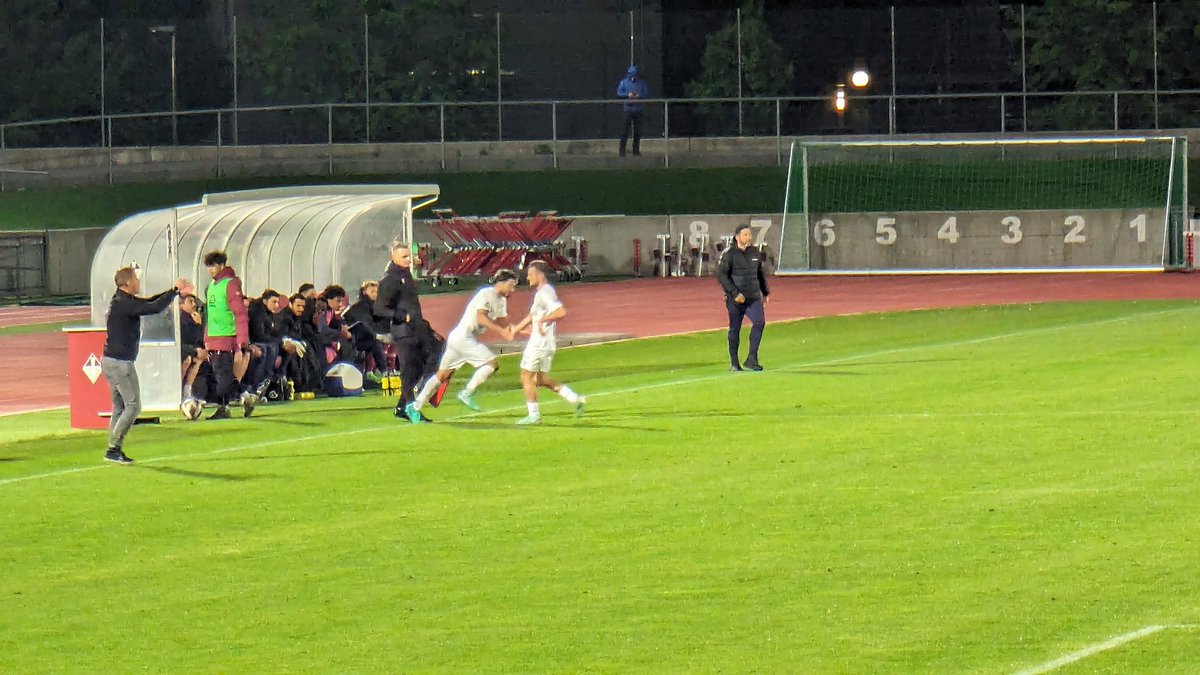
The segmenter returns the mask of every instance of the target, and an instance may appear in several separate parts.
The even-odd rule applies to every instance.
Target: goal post
[[[1188,214],[1186,137],[1176,136],[1129,136],[1084,138],[1025,138],[904,141],[793,142],[790,152],[777,274],[819,274],[1120,271],[1175,269],[1186,265],[1185,235]]]

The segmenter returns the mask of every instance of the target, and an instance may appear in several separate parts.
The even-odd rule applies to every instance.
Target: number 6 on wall
[[[895,228],[896,219],[892,217],[880,217],[877,221],[877,234],[876,241],[880,244],[889,246],[894,244],[897,238],[897,232]]]
[[[834,230],[835,224],[831,219],[821,219],[813,226],[813,237],[821,247],[828,247],[834,244],[836,240],[836,234]]]

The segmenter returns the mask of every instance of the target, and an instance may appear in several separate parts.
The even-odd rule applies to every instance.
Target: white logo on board
[[[93,385],[97,382],[102,373],[101,362],[94,353],[91,353],[82,368],[85,375]]]

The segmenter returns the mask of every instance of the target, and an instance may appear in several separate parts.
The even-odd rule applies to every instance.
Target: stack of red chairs
[[[495,217],[462,217],[447,208],[434,211],[438,219],[427,223],[445,248],[427,268],[427,273],[435,284],[443,282],[454,285],[460,278],[471,276],[489,277],[502,268],[519,269],[534,260],[543,260],[562,278],[579,278],[581,274],[564,254],[564,244],[558,239],[572,223],[572,219],[558,216],[555,211],[544,211],[530,217],[528,212],[504,212]]]

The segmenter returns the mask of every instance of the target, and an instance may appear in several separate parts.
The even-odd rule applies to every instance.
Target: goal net
[[[1185,265],[1184,234],[1187,228],[1187,149],[1184,137],[1033,138],[997,140],[794,142],[791,148],[777,272],[783,274],[818,274],[1126,270],[1161,270]]]

